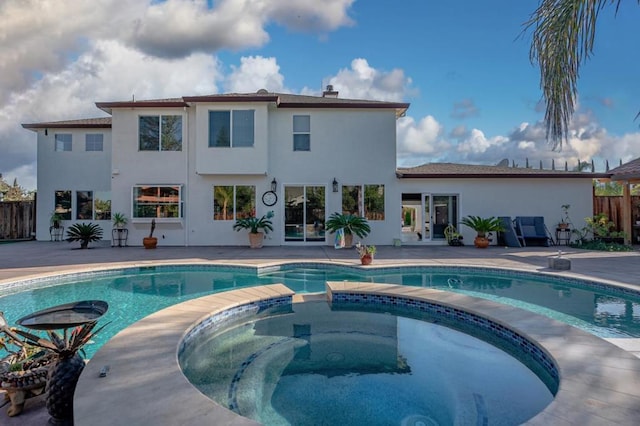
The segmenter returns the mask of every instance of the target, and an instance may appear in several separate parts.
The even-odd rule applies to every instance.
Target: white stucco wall
[[[110,233],[111,225],[110,221],[103,221],[75,220],[76,202],[76,196],[75,191],[94,191],[94,198],[97,192],[109,192],[111,188],[111,130],[103,128],[87,129],[54,129],[47,130],[41,129],[37,131],[37,182],[38,186],[37,195],[37,224],[36,239],[40,241],[50,241],[49,227],[51,215],[55,208],[55,191],[62,190],[72,190],[72,220],[63,221],[62,225],[66,228],[76,222],[90,222],[99,224],[105,232],[105,238]],[[103,134],[103,151],[85,151],[85,136],[88,133],[94,134],[99,133]],[[55,133],[72,135],[72,151],[55,151]]]
[[[571,217],[575,226],[580,227],[584,226],[584,218],[592,216],[593,207],[592,194],[592,179],[532,178],[509,178],[465,179],[457,178],[455,179],[401,179],[402,192],[407,193],[412,192],[438,194],[457,194],[459,203],[459,219],[468,215],[483,216],[509,216],[513,218],[517,216],[544,216],[546,227],[554,233],[556,225],[562,217],[562,205],[569,204]],[[466,244],[471,244],[475,236],[475,232],[465,226],[458,226],[458,231],[462,233]]]

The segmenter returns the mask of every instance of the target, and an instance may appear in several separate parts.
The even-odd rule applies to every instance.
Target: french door
[[[293,243],[300,242],[325,242],[325,224],[326,216],[325,207],[326,189],[324,185],[320,186],[308,185],[284,185],[285,221],[284,234],[284,241]]]
[[[444,230],[448,224],[452,224],[457,227],[458,219],[458,195],[422,193],[402,193],[402,241],[406,243],[440,240],[445,239]]]

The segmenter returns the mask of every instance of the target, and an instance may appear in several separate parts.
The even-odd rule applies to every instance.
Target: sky
[[[317,95],[330,83],[342,98],[410,102],[408,113],[397,121],[397,165],[402,167],[437,162],[495,165],[505,158],[518,165],[551,168],[552,159],[557,168],[593,160],[597,171],[640,157],[640,96],[637,24],[640,20],[640,8],[636,2],[622,2],[617,14],[614,7],[605,8],[599,16],[594,53],[580,70],[578,106],[562,151],[553,151],[545,140],[544,111],[538,67],[529,60],[531,34],[523,26],[539,3],[533,0],[451,0],[445,1],[411,0],[1,0],[0,5],[0,172],[7,183],[16,178],[25,189],[36,189],[36,135],[20,124],[105,116],[94,102],[152,99],[222,93],[251,93],[263,88],[272,92]]]

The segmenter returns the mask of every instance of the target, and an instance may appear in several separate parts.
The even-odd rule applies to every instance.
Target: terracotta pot
[[[486,248],[488,247],[490,242],[488,238],[484,237],[479,237],[479,236],[474,239],[474,243],[475,247],[480,248]]]
[[[353,246],[353,234],[349,234],[345,233],[345,248],[352,248]]]
[[[373,259],[372,255],[368,254],[364,254],[366,255],[361,256],[360,260],[362,265],[369,265],[372,263]]]
[[[250,248],[262,248],[263,244],[264,237],[264,233],[260,232],[256,233],[249,233],[249,236]]]
[[[155,249],[157,245],[157,238],[155,237],[144,237],[143,240],[143,244],[146,250],[147,249]]]

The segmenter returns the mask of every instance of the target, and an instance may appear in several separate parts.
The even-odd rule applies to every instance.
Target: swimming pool
[[[476,337],[478,330],[466,333],[442,325],[441,319],[415,310],[406,311],[386,306],[383,313],[357,307],[332,309],[325,300],[284,306],[220,326],[221,321],[213,321],[207,329],[191,339],[179,356],[181,366],[188,379],[202,392],[223,406],[243,416],[267,425],[290,425],[344,424],[355,425],[386,424],[416,425],[461,424],[520,424],[537,414],[553,400],[552,391],[518,357],[525,356],[519,347],[511,346],[511,355],[501,348],[494,336],[492,345]],[[400,313],[415,315],[411,318]]]
[[[81,300],[106,300],[111,308],[100,322],[113,321],[95,339],[95,344],[86,347],[88,357],[117,332],[147,315],[174,304],[208,294],[244,287],[275,283],[282,283],[298,293],[322,292],[326,281],[365,281],[423,287],[431,287],[486,298],[542,314],[575,326],[601,337],[640,337],[640,296],[637,292],[609,289],[603,284],[529,273],[492,269],[460,267],[402,267],[366,269],[317,263],[295,263],[261,268],[220,266],[215,265],[138,267],[92,273],[77,274],[55,278],[16,283],[2,287],[4,297],[0,297],[0,307],[10,324],[25,315],[50,306]]]

